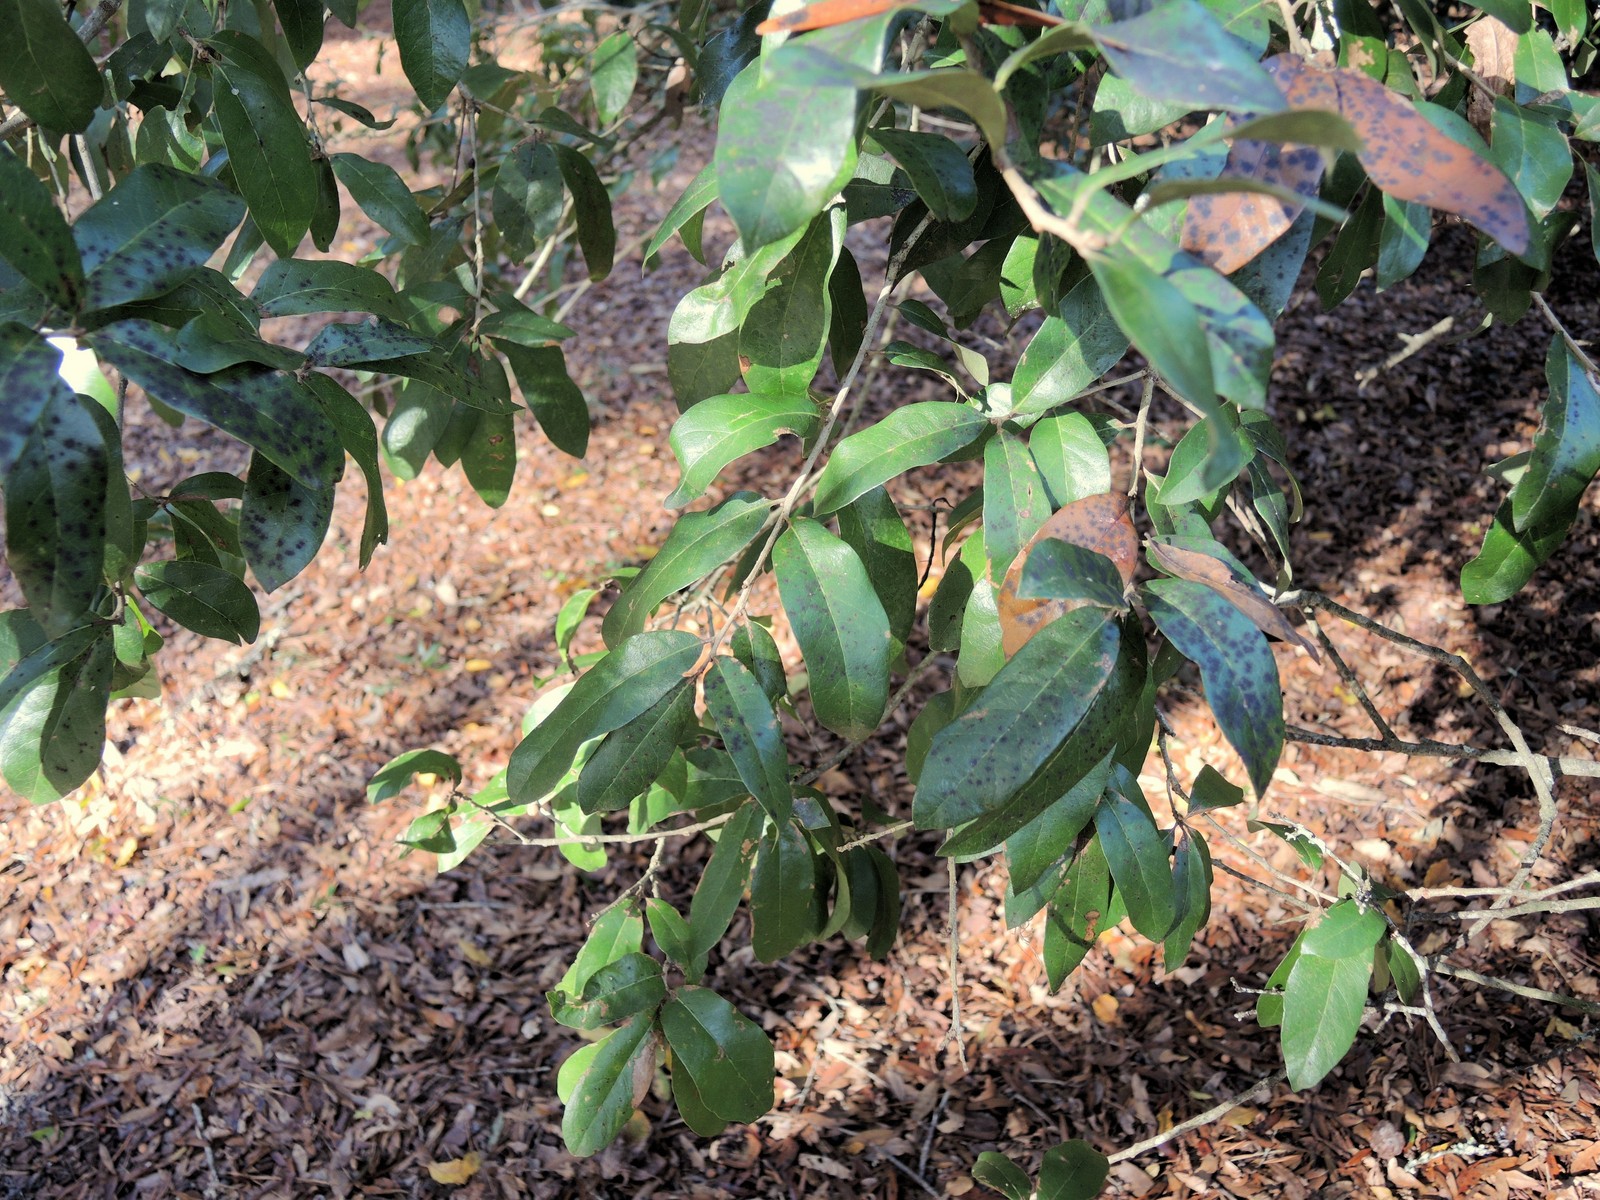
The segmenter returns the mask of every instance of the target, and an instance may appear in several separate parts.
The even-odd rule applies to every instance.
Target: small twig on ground
[[[879,1150],[874,1150],[874,1154],[882,1160],[886,1161],[915,1183],[936,1200],[940,1200],[945,1194],[934,1188],[928,1180],[915,1170],[895,1156]]]
[[[223,1184],[219,1174],[213,1149],[209,1138],[205,1131],[203,1117],[198,1103],[191,1102],[191,1110],[195,1124],[197,1135],[200,1139],[212,1187],[207,1192],[208,1196],[220,1195]]]
[[[1165,1132],[1129,1146],[1109,1156],[1108,1161],[1113,1164],[1139,1157],[1191,1131],[1220,1119],[1236,1108],[1258,1095],[1264,1089],[1270,1089],[1286,1079],[1286,1072],[1279,1071],[1254,1083],[1249,1087],[1203,1112],[1174,1126]]]
[[[1600,1015],[1600,1003],[1581,999],[1525,985],[1516,984],[1500,978],[1485,975],[1467,968],[1455,966],[1435,957],[1427,962],[1431,971],[1465,980],[1530,999],[1538,1000],[1593,1015]]]

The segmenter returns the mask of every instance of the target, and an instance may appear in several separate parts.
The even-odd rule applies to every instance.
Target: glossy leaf
[[[1210,355],[1198,312],[1173,283],[1130,253],[1107,253],[1090,258],[1090,265],[1116,322],[1164,379],[1182,397],[1206,411],[1216,406],[1216,387],[1210,368]]]
[[[1298,1091],[1315,1086],[1338,1064],[1353,1043],[1361,1024],[1372,968],[1371,947],[1363,956],[1328,958],[1302,952],[1287,975],[1282,1003],[1281,1043],[1290,1086]]]
[[[1012,381],[1015,416],[1043,413],[1072,399],[1078,392],[1094,383],[1124,355],[1129,344],[1094,278],[1085,274],[1062,299],[1057,315],[1048,316],[1034,335],[1017,364]]]
[[[786,822],[794,799],[788,773],[788,757],[773,706],[754,675],[735,658],[718,657],[705,677],[705,708],[748,790],[776,822]]]
[[[461,464],[469,482],[479,497],[491,508],[501,508],[509,498],[517,464],[515,423],[513,414],[478,412],[476,421],[461,454]]]
[[[924,763],[912,814],[921,828],[953,828],[1004,805],[1069,735],[1113,670],[1119,645],[1118,627],[1097,610],[1085,608],[1047,625],[1000,670],[979,702],[939,732]]]
[[[431,774],[459,783],[462,777],[461,765],[454,756],[435,749],[422,748],[404,752],[389,761],[369,779],[366,790],[368,803],[378,803],[391,798],[406,788],[416,774]]]
[[[616,246],[616,234],[611,211],[610,196],[591,162],[584,154],[570,146],[555,143],[554,149],[562,178],[572,197],[578,244],[582,252],[590,279],[596,281],[607,278],[612,268]]]
[[[44,184],[12,153],[0,150],[0,258],[42,294],[61,307],[74,308],[83,289],[84,270],[69,227]]]
[[[1492,133],[1491,155],[1524,198],[1536,219],[1544,219],[1560,200],[1574,169],[1573,157],[1567,139],[1554,124],[1543,121],[1503,96],[1495,99]]]
[[[710,1111],[727,1121],[750,1123],[769,1111],[774,1103],[775,1058],[772,1043],[762,1029],[732,1007],[726,1000],[707,988],[683,987],[663,1006],[660,1016],[661,1029],[672,1051],[674,1075],[681,1069],[692,1077],[699,1096]]]
[[[589,76],[589,86],[601,125],[609,125],[620,116],[631,96],[637,80],[638,70],[637,50],[631,35],[620,31],[605,38],[594,51]]]
[[[944,402],[919,402],[898,407],[880,422],[843,440],[834,448],[818,481],[813,510],[819,517],[834,512],[871,489],[886,483],[907,470],[933,463],[970,445],[988,424],[983,415],[970,407]]]
[[[425,111],[432,112],[441,106],[459,81],[467,65],[471,39],[471,24],[462,0],[395,0],[393,7],[393,27],[403,69]]]
[[[857,552],[814,520],[799,518],[778,538],[771,555],[782,601],[808,669],[812,702],[818,720],[828,729],[852,742],[864,741],[879,726],[888,700],[891,633],[887,616]]]
[[[774,962],[817,938],[819,930],[816,868],[807,839],[787,820],[769,821],[757,851],[751,885],[752,948],[759,962]]]
[[[694,689],[691,682],[684,679],[647,710],[607,735],[589,758],[577,782],[576,802],[584,813],[607,812],[625,807],[634,798],[644,793],[663,771],[681,739],[694,724]]]
[[[96,353],[161,402],[182,413],[198,417],[254,447],[292,477],[308,487],[320,487],[336,479],[342,468],[342,449],[336,433],[303,383],[288,375],[257,366],[242,365],[202,377],[177,365],[181,355],[172,333],[146,320],[125,320],[110,324],[89,337]]]
[[[566,368],[565,357],[560,346],[531,347],[520,345],[501,337],[494,337],[493,341],[510,365],[524,400],[545,434],[557,448],[574,457],[583,457],[587,450],[590,431],[590,416],[587,402]]]
[[[87,281],[82,301],[87,308],[103,308],[165,294],[205,264],[244,217],[245,205],[221,184],[158,164],[141,165],[78,217],[72,228]]]
[[[582,1158],[597,1153],[619,1135],[648,1091],[656,1069],[657,1039],[650,1014],[640,1013],[601,1042],[577,1083],[563,1113],[562,1134],[567,1151]]]
[[[1029,554],[1023,568],[1017,594],[1020,599],[1050,599],[1083,601],[1106,608],[1121,609],[1125,607],[1123,580],[1115,565],[1105,556],[1053,537],[1040,542]]]
[[[865,569],[870,584],[888,619],[891,636],[903,646],[909,637],[915,619],[919,581],[918,566],[910,534],[893,501],[880,486],[865,493],[838,511],[840,536],[855,552]]]
[[[753,799],[741,806],[721,829],[717,844],[698,882],[691,904],[688,922],[692,935],[692,950],[697,955],[707,954],[725,934],[748,884],[764,817],[764,809]]]
[[[240,542],[244,557],[265,591],[273,592],[300,573],[320,549],[330,525],[334,499],[333,485],[309,488],[289,476],[258,452],[252,458],[239,518]]]
[[[872,132],[873,138],[892,154],[906,172],[917,192],[938,220],[948,222],[960,222],[972,214],[978,202],[977,187],[971,163],[959,145],[942,135],[876,127]]]
[[[660,631],[629,638],[583,675],[545,720],[517,745],[512,754],[507,772],[507,790],[512,803],[528,804],[550,793],[569,769],[582,742],[621,727],[651,707],[678,684],[700,656],[703,647],[699,639],[682,631]]]
[[[1179,102],[1198,108],[1256,112],[1282,109],[1285,100],[1249,51],[1196,0],[1172,0],[1129,19],[1094,27],[1093,36],[1114,70],[1143,96],[1153,100]]]
[[[1302,647],[1314,658],[1321,657],[1318,648],[1290,624],[1280,608],[1271,601],[1256,581],[1220,558],[1187,544],[1188,538],[1151,539],[1148,545],[1151,558],[1157,566],[1172,576],[1201,583],[1215,590],[1241,612],[1264,633]]]
[[[1130,919],[1137,930],[1154,941],[1161,941],[1170,932],[1176,916],[1174,881],[1165,840],[1146,811],[1123,795],[1119,789],[1134,786],[1130,778],[1112,787],[1095,813],[1095,825],[1113,879],[1126,904]]]
[[[845,214],[842,206],[834,205],[812,223],[773,276],[775,285],[755,302],[740,329],[739,352],[744,379],[753,393],[805,396],[819,366],[829,336],[831,294],[826,284],[839,253],[845,229]]]
[[[290,256],[309,228],[318,205],[318,187],[303,123],[293,104],[283,71],[258,41],[237,30],[225,30],[211,38],[210,47],[219,57],[212,63],[214,110],[237,184],[263,237],[281,259]]]
[[[1213,875],[1209,850],[1203,837],[1181,828],[1177,833],[1172,874],[1177,915],[1175,923],[1163,940],[1163,969],[1170,973],[1182,965],[1195,935],[1206,925],[1210,914],[1210,893]]]
[[[1037,1200],[1090,1200],[1100,1194],[1109,1174],[1110,1164],[1107,1158],[1084,1141],[1075,1139],[1059,1144],[1047,1150],[1041,1163]]]
[[[984,1186],[999,1192],[1009,1200],[1030,1200],[1032,1193],[1031,1183],[1026,1173],[1005,1155],[992,1151],[982,1151],[973,1165],[971,1173],[974,1180]]]
[[[714,508],[682,516],[655,557],[627,586],[604,618],[603,629],[607,644],[614,645],[644,628],[656,607],[670,595],[699,581],[721,564],[738,555],[764,527],[771,507],[768,501],[750,492],[739,492]]]
[[[821,423],[816,406],[804,393],[779,395],[742,394],[711,397],[696,404],[675,421],[669,442],[683,472],[678,486],[664,502],[668,508],[681,508],[699,497],[725,466],[746,454],[771,444],[786,433],[808,440]]]
[[[705,210],[717,196],[717,181],[714,162],[702,168],[671,207],[643,251],[643,260],[647,268],[653,266],[661,250],[675,232],[682,239],[685,247],[698,263],[706,263],[699,233]]]
[[[107,529],[108,452],[100,428],[85,405],[94,403],[72,394],[53,379],[41,411],[3,478],[7,561],[28,602],[30,613],[50,638],[82,625],[101,586]]]
[[[259,612],[253,595],[238,577],[219,567],[195,559],[148,563],[135,570],[134,582],[149,603],[181,625],[203,635],[236,643],[253,643],[259,632]]]
[[[284,259],[272,263],[264,271],[251,296],[263,316],[288,316],[314,313],[355,311],[372,313],[398,322],[406,320],[406,309],[385,277],[369,268],[331,260],[300,260]]]
[[[99,107],[104,87],[100,72],[84,43],[66,22],[57,0],[11,0],[0,8],[0,41],[7,49],[0,57],[0,93],[40,126],[55,133],[82,133],[88,128]]]
[[[1069,412],[1040,420],[1031,428],[1028,445],[1045,487],[1051,508],[1058,509],[1091,495],[1103,494],[1111,492],[1110,460],[1106,445],[1094,423],[1081,412]]]
[[[43,631],[32,625],[27,642],[39,642],[16,662],[0,683],[0,773],[15,794],[35,804],[51,802],[78,788],[99,765],[104,742],[106,710],[115,657],[111,632],[102,626],[81,625],[54,641],[43,642]]]
[[[1559,335],[1552,341],[1545,365],[1550,391],[1527,468],[1497,512],[1478,555],[1463,567],[1461,577],[1462,594],[1468,603],[1497,603],[1514,595],[1561,545],[1591,481],[1600,471],[1600,391]]]
[[[1004,840],[1010,887],[1016,893],[1032,890],[1071,851],[1075,842],[1092,821],[1110,775],[1111,757],[1109,751],[1099,764],[1041,812]],[[1008,924],[1013,923],[1008,906]]]
[[[550,995],[550,1007],[562,1023],[574,1028],[585,1030],[600,1028],[643,1012],[653,1011],[666,998],[666,988],[659,963],[647,955],[635,951],[599,968],[585,982],[580,995],[573,995],[557,990]]]
[[[386,163],[349,153],[341,153],[330,156],[331,169],[364,213],[384,229],[409,246],[427,242],[429,232],[428,220],[401,176]]]
[[[1257,796],[1263,795],[1271,780],[1283,743],[1282,699],[1276,664],[1264,638],[1247,617],[1206,585],[1183,580],[1155,580],[1145,586],[1149,613],[1160,629],[1184,655],[1201,667],[1206,696],[1222,732],[1244,760]]]
[[[565,193],[560,163],[552,144],[530,140],[518,144],[500,165],[492,195],[492,208],[496,226],[513,258],[520,260],[531,256],[540,243],[554,236],[559,228],[564,209]]]
[[[985,447],[984,496],[983,521],[991,577],[1003,577],[1020,551],[1050,516],[1049,496],[1042,477],[1025,441],[1015,433],[1003,426]]]

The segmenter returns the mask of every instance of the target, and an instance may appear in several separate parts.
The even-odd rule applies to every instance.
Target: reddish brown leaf
[[[1527,251],[1530,234],[1526,209],[1513,184],[1498,168],[1438,131],[1410,102],[1359,70],[1320,68],[1287,53],[1264,62],[1291,108],[1334,111],[1351,123],[1365,143],[1357,157],[1376,186],[1389,195],[1460,216],[1518,255]],[[1258,195],[1222,194],[1191,199],[1182,246],[1225,275],[1243,266],[1281,235],[1299,214],[1300,207]],[[1223,174],[1263,180],[1310,194],[1321,175],[1321,155],[1310,147],[1288,145],[1276,148],[1243,139],[1231,149]]]
[[[1257,589],[1238,579],[1226,563],[1205,553],[1151,540],[1149,547],[1159,566],[1173,576],[1203,584],[1215,590],[1267,635],[1301,646],[1315,658],[1320,658],[1318,648],[1290,624],[1282,611]]]
[[[1081,498],[1058,510],[1029,540],[1011,564],[998,591],[997,602],[1004,655],[1009,659],[1042,627],[1085,602],[1024,598],[1018,595],[1024,564],[1035,545],[1049,537],[1075,544],[1108,557],[1116,567],[1126,585],[1131,583],[1137,564],[1139,538],[1128,512],[1128,498],[1120,491]]]

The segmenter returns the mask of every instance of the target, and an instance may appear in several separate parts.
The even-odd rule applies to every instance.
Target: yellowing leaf
[[[118,869],[125,867],[138,851],[138,843],[136,838],[129,836],[121,843],[113,860],[113,866]]]
[[[479,673],[489,670],[492,665],[491,661],[485,658],[477,657],[466,660],[463,669],[469,673]]]
[[[1115,996],[1108,992],[1098,996],[1092,1001],[1091,1006],[1096,1017],[1103,1023],[1109,1025],[1119,1024],[1118,1016],[1119,1002]]]
[[[470,1181],[482,1166],[482,1155],[475,1151],[471,1151],[461,1158],[443,1162],[427,1164],[428,1173],[434,1182],[447,1185],[460,1186]]]

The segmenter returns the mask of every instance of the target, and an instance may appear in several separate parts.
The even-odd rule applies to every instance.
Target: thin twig
[[[1108,1156],[1108,1161],[1113,1164],[1132,1159],[1154,1150],[1191,1131],[1220,1119],[1236,1108],[1255,1097],[1264,1089],[1269,1090],[1286,1079],[1286,1072],[1280,1071],[1258,1081],[1246,1089],[1160,1134],[1136,1143]]]
[[[1459,967],[1434,958],[1428,962],[1429,969],[1437,973],[1459,978],[1527,998],[1547,1002],[1593,1015],[1600,1015],[1600,1003],[1580,999],[1482,974],[1467,968]]]
[[[958,1061],[964,1072],[968,1067],[963,1041],[960,1002],[960,974],[958,920],[957,863],[954,857],[947,860],[948,868],[948,958],[951,988],[951,1024],[943,1044],[954,1042]]]
[[[1413,900],[1445,898],[1466,898],[1507,896],[1527,898],[1545,898],[1567,891],[1600,883],[1600,871],[1591,871],[1560,883],[1532,891],[1510,889],[1502,886],[1492,887],[1426,887],[1407,890],[1406,895]]]
[[[1143,470],[1143,450],[1150,409],[1153,398],[1155,380],[1152,373],[1146,372],[1141,399],[1135,423],[1135,436],[1132,454],[1131,475],[1128,492],[1130,501],[1137,496],[1140,480]]]
[[[1327,734],[1297,726],[1286,726],[1285,735],[1287,740],[1315,745],[1372,752],[1392,752],[1414,757],[1434,757],[1467,760],[1502,766],[1523,766],[1522,756],[1514,751],[1493,750],[1462,744],[1440,742],[1428,739],[1412,742],[1393,737],[1379,738],[1358,738]],[[1535,757],[1557,776],[1580,777],[1600,777],[1600,761],[1582,758],[1540,755]]]

